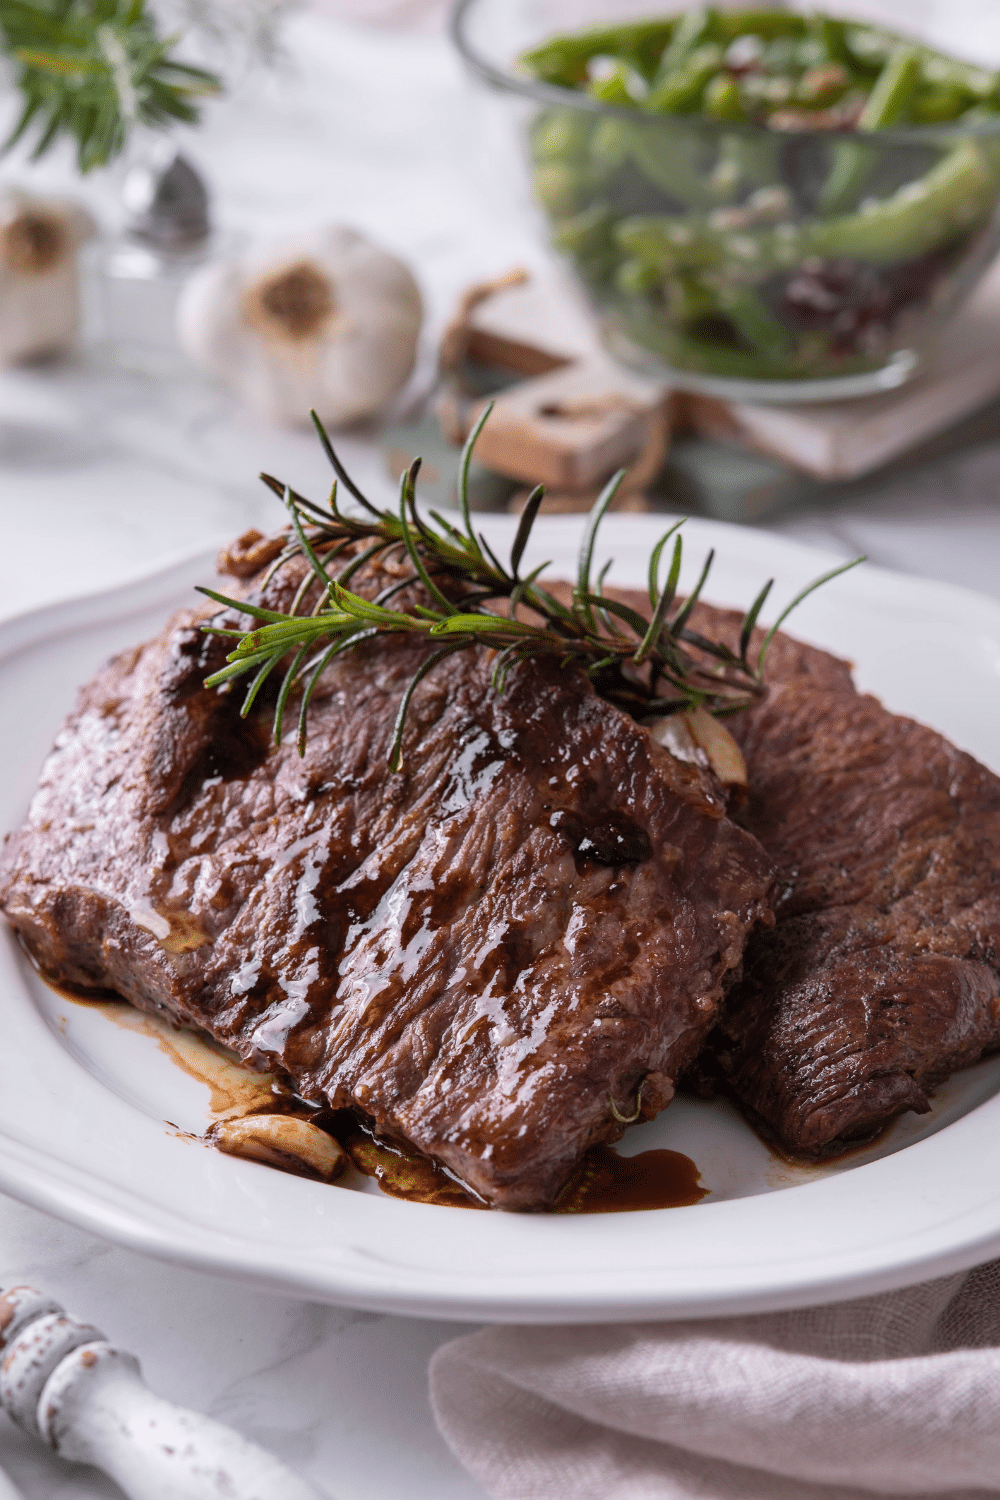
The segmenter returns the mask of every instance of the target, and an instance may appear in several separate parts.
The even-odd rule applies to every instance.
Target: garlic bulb
[[[191,361],[218,377],[265,418],[301,424],[313,407],[325,423],[339,427],[380,411],[399,392],[413,368],[422,315],[421,296],[412,274],[402,262],[352,229],[327,225],[299,238],[274,245],[245,258],[220,260],[197,271],[184,286],[177,309],[177,334]]]
[[[66,350],[77,336],[80,318],[78,247],[95,232],[92,219],[80,206],[64,200],[43,198],[6,188],[0,194],[0,364],[5,365]]]

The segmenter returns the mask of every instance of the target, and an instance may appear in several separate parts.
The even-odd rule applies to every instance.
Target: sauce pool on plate
[[[175,1065],[210,1088],[209,1114],[212,1123],[267,1114],[292,1114],[329,1133],[361,1174],[373,1178],[385,1194],[407,1201],[473,1209],[488,1207],[448,1173],[409,1147],[373,1135],[349,1112],[311,1108],[270,1076],[245,1068],[234,1055],[198,1033],[177,1028],[165,1020],[138,1010],[109,991],[85,992],[46,980],[63,998],[101,1011],[118,1025],[150,1036]],[[693,1160],[678,1152],[659,1148],[624,1157],[610,1145],[592,1146],[552,1212],[559,1214],[589,1214],[670,1208],[696,1204],[708,1194]],[[258,1147],[247,1157],[305,1177],[316,1177],[305,1165],[299,1171],[292,1157],[261,1155]],[[211,1128],[203,1139],[206,1145],[217,1145]]]

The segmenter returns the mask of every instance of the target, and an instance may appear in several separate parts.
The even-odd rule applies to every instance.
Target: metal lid
[[[210,234],[209,197],[207,188],[199,173],[179,151],[173,150],[166,158],[139,163],[130,170],[125,179],[123,197],[130,215],[126,228],[129,235],[163,250],[186,250],[203,242]]]

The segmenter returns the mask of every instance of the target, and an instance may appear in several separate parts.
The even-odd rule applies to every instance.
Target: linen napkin
[[[437,1351],[430,1368],[431,1399],[440,1430],[460,1461],[496,1500],[862,1500],[873,1495],[931,1500],[980,1500],[1000,1494],[1000,1261],[898,1292],[807,1310],[715,1320],[592,1326],[520,1326],[488,1329],[454,1340]]]

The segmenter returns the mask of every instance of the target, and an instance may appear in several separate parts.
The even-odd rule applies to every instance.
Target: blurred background
[[[291,355],[277,374],[233,329],[259,292],[258,320],[323,317],[342,328],[369,300],[379,307],[362,377],[344,354],[323,397],[345,461],[377,501],[391,500],[400,466],[422,448],[429,500],[448,504],[456,433],[469,414],[448,403],[442,369],[487,342],[535,321],[540,296],[553,315],[541,339],[572,358],[597,340],[585,309],[549,244],[547,227],[499,101],[465,69],[447,32],[447,3],[428,0],[156,0],[150,16],[178,57],[219,77],[222,89],[196,95],[201,120],[156,131],[137,124],[122,155],[81,174],[73,140],[60,138],[36,161],[37,130],[0,158],[5,223],[26,206],[55,205],[74,248],[80,311],[72,332],[51,334],[49,350],[0,335],[0,495],[4,525],[3,614],[105,586],[248,529],[280,525],[280,509],[255,476],[266,469],[307,494],[325,493],[329,475],[318,443],[296,415],[312,389]],[[849,554],[996,593],[997,487],[1000,480],[1000,296],[986,297],[952,343],[948,376],[965,382],[940,402],[890,396],[829,407],[815,415],[691,412],[654,384],[623,386],[630,410],[650,419],[632,506],[703,514],[769,528]],[[1000,66],[1000,8],[991,0],[886,0],[840,8],[900,27],[971,61]],[[474,483],[477,506],[515,510],[527,477],[496,452]],[[331,266],[358,288],[331,314],[311,281],[280,276],[309,262]],[[0,131],[12,129],[24,104],[9,60],[0,76]],[[557,508],[581,509],[586,485],[556,500]],[[14,563],[42,546],[46,569]],[[483,288],[500,287],[494,317]],[[46,297],[50,323],[63,295]]]

